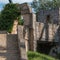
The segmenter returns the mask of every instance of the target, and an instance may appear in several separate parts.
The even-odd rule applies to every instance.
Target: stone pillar
[[[27,36],[28,34],[27,38],[28,36],[28,49],[32,51],[36,51],[37,40],[36,39],[36,15],[32,13],[28,13],[30,14],[25,14],[23,15],[24,21],[24,27],[29,30],[27,30]],[[26,17],[26,18],[25,19],[25,17]]]
[[[23,60],[28,60],[27,57],[26,47],[25,44],[25,40],[23,36],[23,28],[25,27],[21,26],[18,26],[18,41],[20,53],[20,59]]]
[[[29,49],[28,38],[29,40],[28,35],[29,37],[29,32],[28,28],[25,27],[24,32],[25,32],[24,35],[25,43],[26,47],[26,51],[30,50]]]
[[[31,15],[32,21],[31,23],[32,27],[32,35],[33,35],[32,39],[33,43],[32,42],[33,46],[33,51],[36,51],[37,45],[37,37],[36,26],[36,16],[33,12]]]
[[[36,49],[35,46],[36,48],[35,44],[36,40],[35,42],[36,39],[35,36],[36,38],[35,33],[35,26],[36,18],[35,14],[32,13],[32,9],[31,8],[27,3],[23,3],[22,5],[21,3],[21,14],[23,17],[24,21],[24,25],[25,29],[27,26],[28,31],[26,32],[29,33],[25,35],[28,35],[28,39],[24,38],[27,40],[28,40],[28,44],[29,50],[35,51],[34,50]],[[26,43],[27,43],[27,42],[26,41]]]

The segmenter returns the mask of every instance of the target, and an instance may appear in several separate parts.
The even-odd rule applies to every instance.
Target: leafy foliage
[[[13,31],[12,30],[14,20],[17,19],[17,18],[19,15],[18,11],[20,10],[17,8],[18,4],[11,4],[13,3],[9,4],[5,5],[5,6],[0,15],[0,30],[7,30],[9,32]]]
[[[23,25],[24,23],[24,21],[21,17],[20,15],[18,18],[18,23],[19,25]]]
[[[60,0],[40,0],[36,1],[38,0],[33,0],[32,4],[31,4],[35,11],[36,12],[37,12],[41,9],[46,9],[47,10],[48,9],[60,7]]]

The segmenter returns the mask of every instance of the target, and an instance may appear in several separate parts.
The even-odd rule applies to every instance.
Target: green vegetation
[[[18,23],[19,25],[23,25],[24,23],[24,21],[21,17],[20,15],[18,18]]]
[[[35,11],[36,12],[37,12],[41,9],[46,9],[47,10],[48,9],[60,7],[60,0],[33,0],[32,4],[31,4]]]
[[[14,20],[17,19],[18,15],[19,16],[18,10],[19,12],[18,5],[19,4],[15,4],[9,3],[11,4],[6,4],[0,15],[0,30],[6,30],[10,33],[11,33],[13,25]]]
[[[28,60],[57,60],[55,58],[48,56],[44,54],[36,53],[38,52],[33,52],[29,51],[28,54]]]

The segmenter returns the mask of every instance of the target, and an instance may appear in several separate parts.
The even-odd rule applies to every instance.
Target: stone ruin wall
[[[17,46],[18,44],[17,37],[16,33],[15,35],[13,34],[9,34],[5,31],[0,31],[0,59],[3,60],[12,60],[10,59],[14,60],[12,59],[17,60],[18,59],[19,60],[21,58],[19,56],[21,55],[16,52],[20,52],[16,49],[19,48]]]
[[[28,60],[27,55],[27,48],[28,50],[27,46],[28,46],[26,41],[24,37],[24,33],[23,35],[24,31],[24,26],[20,26],[19,24],[18,29],[18,42],[19,46],[18,44],[20,53],[20,59],[23,60]]]
[[[43,30],[43,34],[42,34],[43,35],[41,39],[41,41],[45,41],[46,36],[45,36],[46,32],[45,32],[45,29],[43,30],[43,28],[45,28],[45,24],[46,24],[46,19],[48,15],[50,15],[50,20],[51,20],[50,22],[53,22],[51,24],[48,24],[49,25],[49,41],[53,42],[55,38],[55,34],[59,26],[59,9],[56,9],[55,10],[53,9],[53,10],[48,10],[47,12],[46,10],[40,10],[40,12],[39,11],[37,16],[38,20],[36,20],[36,17],[35,14],[32,13],[32,11],[29,6],[29,8],[27,4],[22,4],[21,7],[23,6],[21,13],[22,14],[24,21],[24,30],[27,30],[25,31],[26,32],[24,36],[25,36],[25,39],[27,44],[28,43],[28,47],[27,47],[27,50],[36,50],[36,46],[37,46],[37,40],[39,40],[41,36],[42,30]],[[27,39],[25,35],[27,34]],[[30,47],[28,48],[28,47]],[[27,32],[26,31],[27,31]]]
[[[42,37],[40,41],[45,41],[45,28],[44,31],[43,31],[43,28],[44,28],[44,24],[43,23],[36,22],[36,25],[37,27],[36,27],[36,39],[39,40],[40,37],[41,37],[41,34],[42,34]],[[58,42],[58,40],[57,41],[55,40],[56,34],[57,33],[57,29],[59,28],[59,25],[55,25],[55,24],[52,25],[52,24],[49,24],[49,40],[48,41],[53,42],[54,41],[54,42]],[[42,33],[43,32],[43,33]]]
[[[23,6],[21,13],[22,17],[23,15],[24,23],[24,30],[25,34],[24,32],[25,35],[24,35],[26,42],[27,40],[28,45],[26,46],[28,46],[28,50],[30,50],[34,51],[35,49],[34,50],[35,46],[33,46],[37,44],[35,44],[36,42],[35,43],[36,38],[36,36],[35,32],[36,34],[35,29],[36,18],[35,14],[32,13],[32,10],[30,6],[25,3],[26,4],[22,4],[21,7]],[[27,37],[27,38],[26,39],[26,37]]]
[[[15,60],[27,60],[28,59],[27,56],[27,50],[26,52],[27,48],[25,42],[26,42],[23,36],[24,34],[23,33],[24,29],[23,31],[23,26],[18,25],[17,29],[18,27],[17,34],[9,34],[5,31],[0,31],[0,59],[7,60],[5,59],[12,60],[10,59]],[[3,54],[4,55],[1,54],[2,52]]]
[[[50,17],[50,21],[48,22],[52,22],[54,24],[59,24],[59,17],[60,19],[59,14],[59,8],[54,8],[56,9],[46,10],[40,10],[37,14],[37,21],[42,23],[46,23],[47,16],[49,15]]]
[[[48,35],[49,35],[49,39],[48,42],[57,42],[58,41],[57,38],[54,37],[58,37],[57,31],[59,30],[59,25],[60,23],[59,20],[60,20],[60,17],[59,16],[60,16],[60,9],[59,8],[51,9],[51,10],[41,10],[37,13],[37,20],[36,20],[36,17],[35,14],[33,14],[31,8],[28,6],[28,4],[25,3],[25,4],[21,4],[21,8],[22,8],[21,14],[22,14],[24,21],[24,38],[26,43],[25,44],[26,44],[26,51],[28,51],[28,50],[36,51],[36,47],[37,47],[37,40],[40,40],[40,41],[47,41],[45,40],[47,35],[46,34],[47,32],[46,32],[46,29],[45,30],[46,26],[45,26],[47,21],[46,21],[48,16],[50,16],[50,21],[48,21],[48,26],[49,26],[49,29],[48,32],[50,33]],[[43,35],[41,36],[41,35]],[[23,7],[23,8],[22,7]],[[42,38],[41,37],[42,37]],[[41,39],[40,39],[41,38]]]
[[[60,8],[54,8],[56,9],[48,10],[40,10],[37,14],[37,20],[36,24],[37,26],[36,27],[37,31],[36,29],[37,35],[37,39],[41,41],[47,41],[45,40],[46,37],[45,34],[46,36],[45,29],[44,30],[42,36],[42,37],[43,38],[39,39],[41,36],[41,34],[44,26],[45,27],[46,25],[46,20],[48,15],[50,15],[50,21],[48,22],[49,30],[48,28],[49,34],[49,40],[48,41],[51,42],[55,42],[56,44],[54,45],[57,45],[57,53],[60,53]],[[53,48],[55,51],[56,47],[54,46],[53,46],[49,53],[51,56],[54,56],[55,53],[53,53]],[[42,43],[43,43],[44,42],[42,42]],[[56,54],[56,56],[57,56],[57,55]]]
[[[46,11],[45,10],[43,11],[43,10],[40,10],[40,12],[38,13],[37,18],[38,18],[38,20],[36,20],[36,15],[34,13],[33,14],[31,8],[26,4],[21,5],[21,7],[23,7],[21,13],[22,14],[24,21],[24,26],[18,26],[18,31],[17,31],[18,32],[18,35],[17,35],[18,37],[15,38],[18,38],[18,44],[19,44],[18,46],[19,46],[20,56],[22,60],[25,58],[27,60],[27,56],[26,53],[28,50],[36,51],[36,47],[37,47],[37,40],[39,40],[41,36],[42,30],[43,30],[43,35],[42,35],[42,39],[41,39],[42,41],[46,41],[44,40],[45,39],[45,30],[42,29],[44,28],[46,22],[46,17],[47,17],[47,15],[50,15],[50,20],[51,20],[51,23],[48,24],[49,25],[49,40],[52,41],[53,39],[58,39],[54,37],[57,36],[56,32],[57,33],[57,29],[60,30],[59,28],[59,25],[60,23],[59,23],[59,19],[60,19],[59,15],[60,16],[59,12],[60,13],[59,9],[55,9],[55,10],[49,10],[49,11]],[[1,38],[1,36],[5,37],[4,39],[5,39],[5,42],[6,42],[6,34],[5,35],[0,35],[0,38]],[[4,43],[2,46],[4,46],[5,48],[6,44],[3,42]],[[8,39],[14,39],[14,37],[11,38],[8,38]],[[3,41],[3,38],[2,38],[2,41]],[[52,23],[52,22],[54,22]],[[15,30],[13,29],[13,30]],[[1,40],[0,41],[1,42]],[[56,41],[54,40],[56,42]],[[4,34],[4,33],[3,33]],[[12,35],[11,35],[12,36]],[[5,45],[4,44],[5,44]]]
[[[37,13],[37,24],[40,24],[38,25],[39,27],[37,27],[37,30],[40,30],[39,33],[37,32],[38,34],[37,34],[38,37],[39,38],[40,35],[41,35],[41,33],[44,26],[46,25],[46,20],[48,15],[50,16],[50,21],[48,22],[48,26],[49,26],[49,40],[51,41],[51,40],[57,42],[56,38],[55,37],[57,36],[57,30],[58,30],[60,22],[59,20],[60,20],[60,14],[59,13],[60,12],[60,9],[59,8],[56,8],[56,9],[51,9],[51,10],[41,10]],[[46,33],[45,33],[45,28],[43,32],[42,40],[45,39],[45,35]],[[39,33],[40,33],[40,34]]]

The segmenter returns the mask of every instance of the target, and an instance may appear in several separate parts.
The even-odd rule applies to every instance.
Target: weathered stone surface
[[[20,60],[20,56],[18,48],[18,44],[17,35],[6,34],[8,33],[1,31],[0,32],[0,60]]]
[[[46,41],[47,36],[48,37],[48,41],[54,41],[55,42],[59,41],[56,38],[57,37],[57,30],[60,23],[60,14],[59,13],[60,13],[60,8],[50,9],[50,10],[41,10],[37,13],[37,20],[39,23],[36,24],[39,24],[36,28],[38,32],[37,32],[37,37],[39,39],[39,36],[40,36],[40,40],[42,40],[42,41]],[[49,27],[46,29],[46,27]],[[39,32],[39,29],[40,29],[40,32]],[[41,30],[41,28],[43,29]],[[48,18],[49,18],[49,19]],[[48,20],[47,19],[48,19]],[[40,24],[39,24],[40,23]],[[42,25],[43,24],[43,25]],[[39,26],[40,26],[40,27]],[[39,32],[39,33],[38,33]]]
[[[25,29],[24,30],[25,30],[25,40],[26,40],[26,43],[28,46],[26,46],[27,47],[27,50],[29,49],[29,50],[33,50],[34,51],[36,49],[36,46],[35,45],[36,45],[36,15],[34,13],[32,13],[32,10],[31,7],[28,4],[21,4],[21,7],[22,9],[21,9],[21,14],[22,14],[24,21],[24,27]],[[26,30],[28,31],[26,32]],[[28,35],[27,37],[26,35]],[[23,8],[22,7],[23,7]],[[29,47],[29,48],[28,48]]]
[[[32,9],[29,5],[28,3],[24,3],[20,5],[21,10],[21,14],[24,14],[22,15],[32,13]]]
[[[0,31],[1,35],[0,33],[0,47],[1,51],[3,49],[4,51],[7,47],[7,35],[6,31]]]
[[[18,26],[18,41],[20,53],[20,56],[21,60],[27,60],[27,55],[25,43],[25,40],[23,36],[23,30],[24,32],[23,28],[25,27],[21,26]]]
[[[44,42],[48,42],[46,43],[51,42],[53,45],[55,42],[55,45],[59,46],[58,49],[60,46],[60,8],[54,8],[56,9],[44,10],[40,10],[37,14],[37,19],[36,26],[36,30],[37,34],[36,32],[37,40],[39,40],[41,42],[42,40],[42,44]],[[53,42],[54,42],[54,43],[53,44]],[[49,47],[48,46],[48,48],[49,48]],[[52,52],[52,54],[53,54],[53,53]]]
[[[17,34],[17,32],[18,20],[15,20],[13,26],[13,28],[11,34]]]
[[[30,7],[27,3],[22,4],[20,5],[21,7],[21,14],[24,20],[24,26],[18,26],[18,30],[17,31],[17,27],[18,21],[14,21],[14,24],[12,34],[7,35],[7,33],[5,32],[0,32],[0,44],[2,47],[0,47],[0,52],[2,53],[3,52],[7,54],[4,54],[4,59],[2,55],[1,59],[5,60],[3,59],[17,60],[21,59],[22,60],[27,60],[27,53],[25,53],[29,50],[36,51],[37,45],[37,40],[41,40],[38,42],[42,42],[40,41],[44,42],[45,41],[46,42],[47,40],[47,44],[49,42],[60,42],[60,36],[59,38],[60,34],[60,31],[59,33],[60,29],[60,24],[59,26],[60,22],[59,19],[60,21],[60,8],[57,8],[49,10],[40,10],[37,14],[37,19],[36,21],[36,16],[33,12],[32,14],[32,9]],[[3,46],[5,48],[2,48]],[[18,35],[17,34],[18,31]],[[9,56],[10,54],[10,58]],[[5,38],[2,38],[3,37]]]
[[[28,14],[24,14],[23,16],[22,14],[24,21],[24,25],[26,26],[30,26],[31,22],[30,24],[31,18],[30,16],[32,15]]]
[[[54,8],[56,9],[46,10],[40,10],[37,14],[37,21],[40,22],[45,23],[46,21],[47,16],[49,15],[50,17],[51,24],[53,22],[55,24],[59,24],[59,17],[60,19],[59,14],[60,9],[58,8]]]

